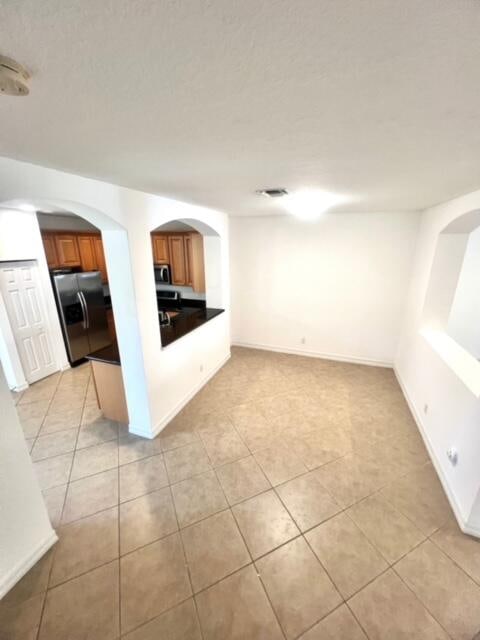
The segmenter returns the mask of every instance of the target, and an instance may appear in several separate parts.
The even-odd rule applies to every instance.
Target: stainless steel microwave
[[[162,283],[163,284],[171,284],[171,274],[170,267],[167,263],[163,265],[154,265],[155,282],[158,284]]]

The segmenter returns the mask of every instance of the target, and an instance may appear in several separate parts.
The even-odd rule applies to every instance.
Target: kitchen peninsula
[[[128,425],[128,414],[121,370],[121,362],[117,343],[116,341],[109,345],[88,355],[87,358],[91,363],[92,370],[99,407],[105,417]],[[184,304],[174,309],[159,309],[159,320],[162,348],[166,348],[172,343],[205,324],[222,313],[224,309],[207,308],[203,302],[203,306],[191,306]]]

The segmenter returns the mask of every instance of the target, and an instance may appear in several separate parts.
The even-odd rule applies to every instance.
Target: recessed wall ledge
[[[423,327],[420,332],[422,336],[447,365],[476,397],[480,398],[480,362],[446,333],[444,331]]]

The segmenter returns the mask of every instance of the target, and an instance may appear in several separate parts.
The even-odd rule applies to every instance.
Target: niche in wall
[[[422,333],[431,345],[472,391],[478,396],[480,395],[480,233],[480,211],[472,211],[461,216],[448,225],[439,235],[431,271],[424,308],[422,322]]]

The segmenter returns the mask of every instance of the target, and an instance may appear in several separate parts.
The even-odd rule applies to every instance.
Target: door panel
[[[58,259],[60,266],[80,266],[80,256],[78,248],[77,237],[72,234],[56,234],[55,239]]]
[[[36,263],[17,263],[13,266],[3,266],[0,271],[0,285],[15,341],[26,379],[30,384],[57,371],[47,324],[46,315]]]
[[[152,234],[152,239],[154,262],[156,264],[170,264],[169,253],[168,236],[164,235],[156,234]]]
[[[42,233],[42,237],[46,259],[49,269],[56,268],[58,265],[58,260],[56,248],[54,235],[50,233]]]
[[[93,240],[96,262],[96,270],[100,271],[102,283],[108,283],[108,275],[104,253],[102,240],[101,236],[94,236]]]
[[[54,276],[53,283],[60,309],[60,318],[65,338],[65,342],[70,361],[73,362],[83,357],[91,351],[89,345],[84,312],[83,311],[81,298],[80,298],[76,274],[66,274]]]
[[[172,284],[177,285],[186,285],[186,267],[185,256],[184,237],[181,235],[169,235],[169,243],[170,259],[172,279]]]
[[[81,266],[83,271],[93,271],[97,270],[97,262],[95,254],[94,236],[78,236],[78,244],[80,256]]]
[[[100,274],[97,272],[89,273],[77,274],[78,287],[83,294],[87,307],[87,324],[88,338],[90,345],[90,353],[112,343],[109,335],[106,311]]]

